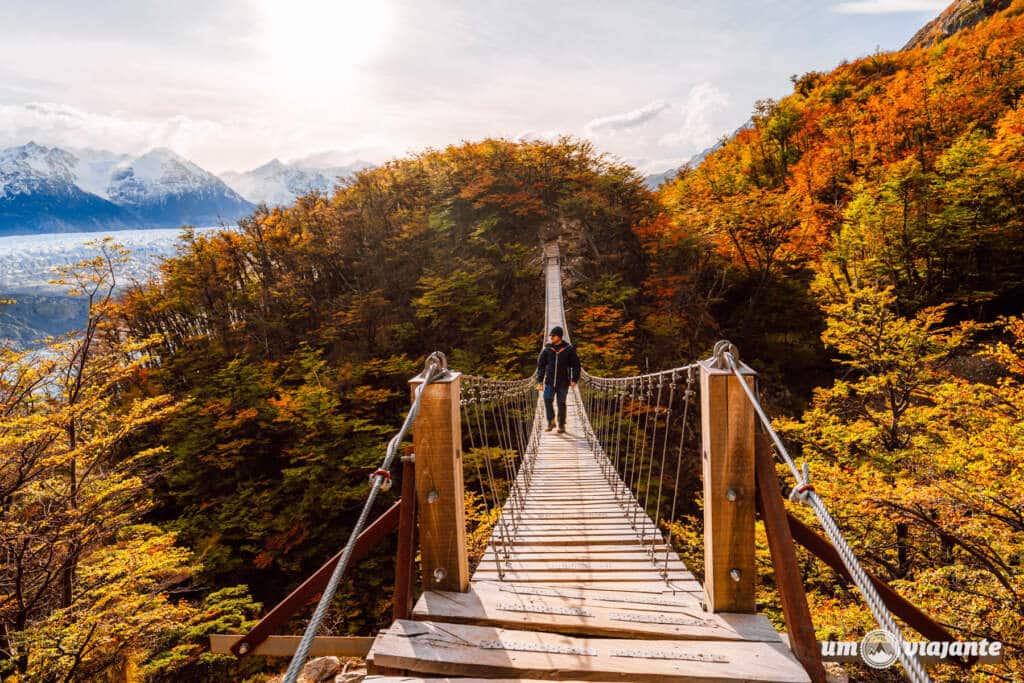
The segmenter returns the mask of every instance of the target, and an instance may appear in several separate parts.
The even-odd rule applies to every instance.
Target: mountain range
[[[352,176],[359,171],[374,167],[369,162],[359,161],[349,164],[338,164],[330,156],[322,154],[285,163],[276,158],[265,164],[246,172],[226,172],[220,176],[228,186],[253,203],[280,206],[292,203],[296,197],[315,191],[326,193],[331,191],[339,181]]]
[[[745,123],[730,134],[721,138],[716,142],[693,156],[680,167],[669,169],[663,172],[646,176],[644,180],[648,188],[652,190],[656,190],[664,183],[673,180],[684,167],[696,168],[712,153],[719,149],[743,129],[754,126],[753,119],[748,119]]]
[[[696,154],[679,167],[669,169],[663,172],[645,176],[644,181],[647,187],[652,190],[657,190],[662,184],[675,178],[680,170],[685,166],[695,168],[710,154],[724,144],[726,138],[724,137],[713,145]]]
[[[298,196],[313,191],[330,192],[338,181],[372,165],[361,161],[346,165],[338,164],[329,153],[285,163],[276,159],[248,172],[228,172],[219,177],[166,148],[153,149],[137,157],[103,150],[49,147],[32,143],[0,150],[0,235],[106,230],[117,229],[175,227],[186,224],[202,226],[232,222],[250,213],[258,203],[273,206],[289,204]]]

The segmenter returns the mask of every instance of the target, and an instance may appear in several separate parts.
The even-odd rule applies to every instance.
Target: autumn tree
[[[148,394],[171,394],[183,405],[160,428],[142,435],[137,444],[169,449],[152,489],[156,507],[151,516],[203,557],[200,577],[214,586],[245,582],[262,601],[275,602],[344,544],[388,439],[408,408],[408,378],[420,371],[425,355],[441,349],[458,370],[513,379],[529,373],[542,339],[543,302],[538,244],[552,230],[560,239],[575,298],[567,306],[574,342],[591,342],[629,366],[636,341],[629,329],[640,298],[643,252],[631,227],[656,213],[656,204],[634,169],[596,152],[588,142],[564,139],[533,144],[490,139],[425,152],[361,173],[330,196],[312,194],[285,208],[257,211],[234,230],[184,235],[178,255],[161,264],[159,279],[129,288],[118,307],[119,322],[134,337],[161,336],[145,379]],[[392,570],[391,549],[386,542],[353,576],[353,590],[338,599],[339,629],[366,633],[383,623]],[[603,305],[622,317],[607,329],[577,318]],[[602,295],[589,286],[611,271],[621,273]]]
[[[0,617],[5,635],[0,655],[0,670],[28,681],[89,680],[131,667],[149,655],[165,630],[171,630],[189,614],[189,606],[171,601],[167,590],[186,583],[194,571],[189,550],[175,546],[175,535],[139,523],[148,508],[147,484],[165,448],[134,448],[132,439],[169,418],[180,406],[168,394],[140,395],[136,387],[152,360],[150,351],[156,339],[137,340],[119,336],[109,314],[118,268],[126,252],[107,239],[94,245],[99,256],[62,270],[58,281],[89,302],[89,314],[83,330],[48,342],[42,352],[1,351],[0,410],[4,416],[0,430],[0,482],[3,504],[0,510]]]

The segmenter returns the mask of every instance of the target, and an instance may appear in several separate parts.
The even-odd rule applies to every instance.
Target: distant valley
[[[97,255],[97,249],[91,243],[103,237],[105,233],[82,232],[0,236],[0,346],[18,349],[36,347],[42,338],[49,335],[60,335],[83,325],[87,311],[87,301],[81,297],[68,295],[66,286],[49,284],[56,277],[55,269],[61,266],[70,266]],[[123,287],[149,278],[157,272],[160,261],[176,254],[182,232],[179,228],[164,229],[126,230],[111,233],[115,240],[130,251],[130,259],[116,269],[118,286]],[[219,229],[215,227],[195,228],[196,235]]]

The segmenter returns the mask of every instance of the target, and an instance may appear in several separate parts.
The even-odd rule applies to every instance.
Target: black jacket
[[[556,387],[566,386],[579,380],[581,372],[581,364],[575,348],[564,341],[556,347],[549,343],[545,345],[538,358],[537,367],[537,382]]]

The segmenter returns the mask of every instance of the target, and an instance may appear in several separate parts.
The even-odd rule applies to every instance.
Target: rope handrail
[[[499,380],[481,376],[467,374],[463,374],[463,382],[468,382],[483,383],[499,387],[512,387],[514,388],[532,383],[534,376],[532,375],[522,378],[514,380]]]
[[[722,356],[733,374],[739,379],[739,383],[784,462],[790,470],[796,482],[789,499],[808,505],[811,508],[871,611],[877,624],[884,629],[896,640],[897,656],[903,665],[909,679],[915,683],[928,683],[930,679],[916,656],[908,652],[904,646],[903,632],[898,628],[891,614],[880,596],[822,500],[810,483],[809,469],[805,462],[802,469],[798,467],[772,425],[759,400],[743,376],[734,355],[729,350],[722,350]]]
[[[532,375],[516,380],[498,380],[472,375],[463,375],[462,382],[465,388],[460,398],[460,405],[477,404],[485,405],[506,399],[528,390],[533,386],[535,381]]]
[[[445,355],[439,352],[433,352],[427,359],[421,376],[423,381],[416,389],[414,399],[405,419],[397,434],[389,441],[385,456],[380,467],[371,475],[372,483],[361,513],[350,535],[341,557],[335,567],[286,672],[283,683],[296,683],[308,656],[310,649],[348,565],[355,546],[355,541],[365,526],[371,509],[385,479],[389,479],[388,472],[398,452],[399,446],[414,423],[419,412],[421,400],[426,386],[445,375],[448,370]]]
[[[654,379],[661,377],[670,377],[674,374],[679,374],[687,372],[697,367],[697,363],[689,363],[689,364],[663,370],[631,376],[615,377],[604,377],[592,375],[585,370],[581,371],[581,379],[585,379],[596,384],[601,383],[623,384],[631,382]]]
[[[492,553],[499,580],[504,580],[507,565],[511,563],[510,546],[518,533],[526,495],[532,481],[533,466],[537,454],[541,424],[538,418],[535,379],[532,375],[516,380],[496,380],[464,374],[460,404],[463,428],[469,445],[465,452],[464,465],[473,467],[480,487],[480,497],[487,514],[499,513],[494,523]],[[480,458],[474,456],[478,451],[482,451]]]
[[[692,418],[691,403],[697,394],[694,390],[696,363],[647,374],[617,378],[601,378],[582,373],[578,392],[585,435],[592,451],[613,490],[615,497],[642,545],[647,547],[653,564],[671,589],[670,562],[676,547],[670,525],[675,520],[679,501],[679,486],[685,460],[689,460],[688,440],[694,433],[689,424]],[[655,549],[659,538],[664,552]]]

